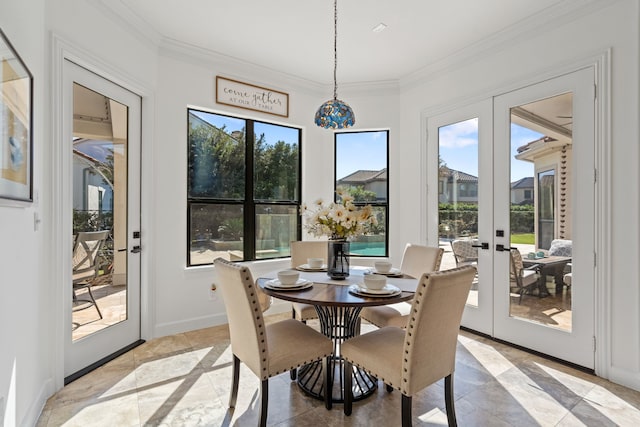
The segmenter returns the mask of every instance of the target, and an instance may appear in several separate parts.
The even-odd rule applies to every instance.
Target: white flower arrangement
[[[370,226],[377,224],[377,219],[370,205],[359,207],[353,204],[353,197],[347,193],[345,189],[339,187],[336,191],[341,200],[339,203],[332,202],[326,205],[322,199],[317,199],[310,208],[304,202],[301,206],[301,213],[305,220],[305,228],[312,234],[317,237],[322,236],[327,236],[332,240],[341,240],[359,236],[364,234],[368,231]]]

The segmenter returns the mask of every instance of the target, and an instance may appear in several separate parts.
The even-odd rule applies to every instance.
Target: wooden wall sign
[[[287,117],[289,116],[288,94],[282,92],[267,88],[237,81],[219,76],[216,76],[216,102],[221,104]]]

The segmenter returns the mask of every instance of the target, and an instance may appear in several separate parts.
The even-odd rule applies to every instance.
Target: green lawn
[[[514,244],[535,244],[535,237],[533,233],[524,233],[522,234],[511,234],[511,243]]]

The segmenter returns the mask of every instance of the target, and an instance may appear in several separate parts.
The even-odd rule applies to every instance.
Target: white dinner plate
[[[328,265],[324,264],[320,267],[317,268],[311,267],[307,264],[302,264],[295,268],[302,271],[311,271],[309,272],[318,271],[325,271],[327,270],[327,266]]]
[[[402,292],[399,288],[391,284],[387,284],[381,289],[377,290],[369,289],[363,284],[355,284],[349,286],[349,291],[357,295],[371,297],[387,297],[399,295]]]
[[[391,268],[390,271],[386,272],[380,272],[378,271],[374,268],[373,268],[369,270],[369,273],[374,274],[378,274],[390,277],[398,277],[403,275],[403,273],[397,268]]]
[[[303,279],[298,279],[295,284],[291,285],[284,285],[277,279],[273,279],[266,282],[264,286],[267,288],[275,290],[299,290],[306,289],[312,286],[313,282]]]

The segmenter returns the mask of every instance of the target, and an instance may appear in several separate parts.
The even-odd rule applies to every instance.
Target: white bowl
[[[282,285],[294,285],[297,281],[299,278],[299,272],[294,270],[283,270],[278,272],[278,279]]]
[[[323,266],[324,260],[323,258],[308,258],[307,263],[310,268],[320,268]]]
[[[387,273],[391,270],[392,266],[392,263],[387,261],[375,261],[374,266],[376,271],[382,273]]]
[[[364,282],[365,286],[369,289],[375,290],[379,290],[383,288],[386,284],[387,279],[386,276],[375,274],[369,274],[364,276]]]

